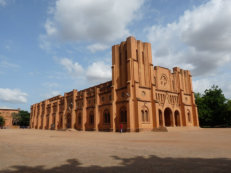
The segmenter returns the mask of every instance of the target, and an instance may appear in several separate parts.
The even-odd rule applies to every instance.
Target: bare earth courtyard
[[[231,172],[231,129],[212,129],[190,128],[177,128],[168,130],[170,132],[150,132],[130,133],[96,132],[62,131],[39,130],[27,129],[8,129],[0,130],[0,173],[9,173],[24,172],[33,173],[37,172],[46,173],[58,173],[65,172],[69,173],[76,172]]]

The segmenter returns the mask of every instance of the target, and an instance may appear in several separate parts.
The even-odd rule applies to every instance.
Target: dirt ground
[[[97,132],[61,131],[22,129],[0,129],[0,173],[19,173],[24,172],[33,173],[37,172],[42,173],[54,173],[91,172],[207,172],[231,172],[231,129],[212,129],[190,128],[170,128],[168,132],[151,132],[129,133]]]

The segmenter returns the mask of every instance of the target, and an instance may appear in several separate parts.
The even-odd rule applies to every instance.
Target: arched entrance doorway
[[[66,128],[71,128],[71,114],[67,114],[66,124]]]
[[[165,126],[169,126],[167,127],[172,126],[172,119],[171,121],[172,112],[170,108],[166,108],[164,112],[165,124]]]
[[[175,120],[175,126],[180,126],[180,115],[179,111],[176,110],[174,114]]]
[[[161,110],[158,111],[159,117],[159,126],[161,126],[162,128],[163,125],[162,112]]]

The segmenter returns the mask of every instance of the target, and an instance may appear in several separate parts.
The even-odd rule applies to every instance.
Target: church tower
[[[137,131],[140,129],[153,128],[152,107],[151,103],[152,97],[152,91],[151,89],[153,81],[153,67],[152,62],[151,43],[144,43],[138,40],[133,37],[128,37],[126,41],[112,47],[112,83],[115,90],[116,95],[117,99],[116,107],[117,107],[116,113],[117,117],[117,121],[120,121],[121,113],[121,107],[125,107],[127,114],[127,124],[125,124],[130,131]],[[118,125],[121,122],[117,122]]]

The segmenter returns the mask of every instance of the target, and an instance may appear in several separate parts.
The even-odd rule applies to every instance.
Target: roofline
[[[20,108],[16,109],[12,109],[0,108],[0,110],[13,111],[20,111]]]

